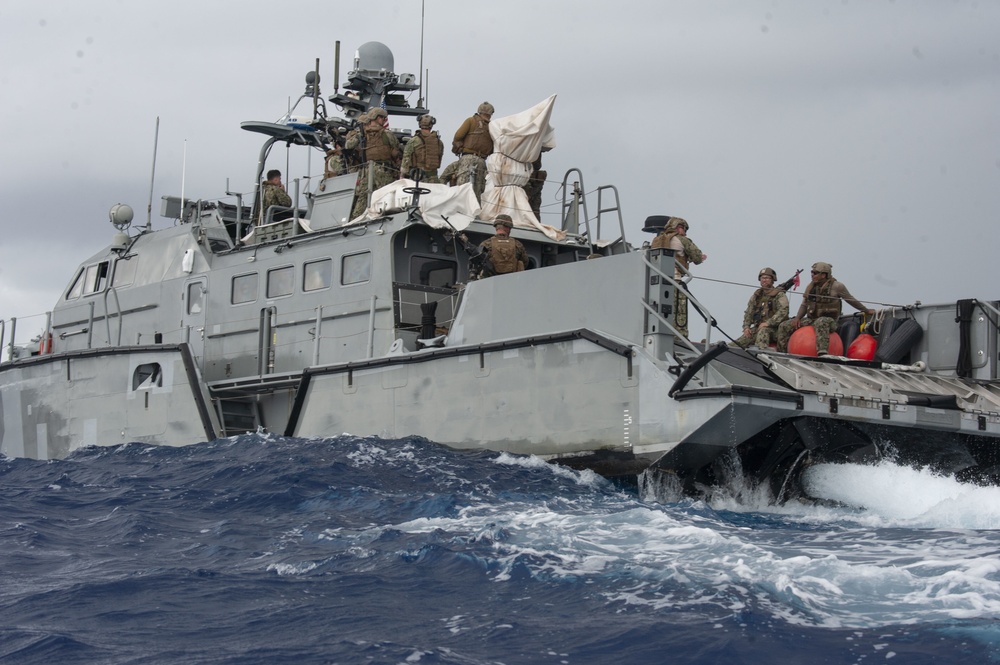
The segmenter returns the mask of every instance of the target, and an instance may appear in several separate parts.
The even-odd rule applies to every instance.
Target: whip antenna
[[[155,168],[158,142],[159,118],[157,115],[156,120],[154,138],[154,149],[153,153],[152,166],[150,190],[149,201],[147,207],[147,221],[146,230],[151,231],[151,212],[153,197],[153,190],[155,178]]]

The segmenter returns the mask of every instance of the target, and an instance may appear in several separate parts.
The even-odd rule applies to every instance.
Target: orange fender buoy
[[[875,355],[877,346],[877,340],[871,334],[860,334],[851,344],[848,350],[847,357],[853,359],[872,361]]]
[[[38,355],[44,355],[52,353],[52,335],[49,333],[44,333],[41,337],[39,343],[39,348]]]
[[[788,351],[791,354],[813,357],[817,356],[815,329],[811,326],[803,326],[794,332],[789,340]],[[829,342],[828,354],[838,356],[842,356],[844,351],[842,340],[837,332],[831,332]]]

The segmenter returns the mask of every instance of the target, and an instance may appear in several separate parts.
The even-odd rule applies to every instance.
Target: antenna
[[[335,61],[334,84],[334,95],[337,95],[339,92],[339,80],[340,46],[340,42],[338,39],[335,43]]]
[[[316,79],[313,88],[313,121],[317,119],[318,104],[319,86],[319,68],[320,62],[319,58],[316,58],[315,70]]]
[[[147,207],[147,220],[146,231],[151,231],[151,214],[153,195],[153,191],[155,176],[155,168],[158,144],[159,116],[157,116],[156,120],[154,138],[154,147],[152,165],[151,182],[149,200]]]
[[[186,159],[187,139],[184,139],[183,145],[182,162],[182,171],[181,194],[181,222],[185,222],[186,212],[185,187],[186,173]]]
[[[423,72],[424,32],[424,20],[425,0],[421,0],[421,21],[420,44],[420,65],[419,71]],[[419,85],[420,94],[418,98],[417,107],[424,108],[423,80],[422,76]]]

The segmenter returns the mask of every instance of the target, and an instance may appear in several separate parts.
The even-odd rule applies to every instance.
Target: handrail
[[[601,237],[601,214],[607,212],[617,212],[619,224],[619,238],[614,241],[621,240],[626,251],[628,251],[628,245],[625,241],[625,232],[623,219],[620,206],[620,199],[617,187],[613,185],[602,185],[597,188],[598,203],[597,218],[597,238],[592,239],[593,241]],[[612,190],[615,197],[614,206],[606,208],[602,207],[602,196],[604,190]]]
[[[685,287],[682,282],[677,281],[674,277],[666,275],[648,260],[648,256],[645,253],[642,258],[643,262],[647,267],[676,288],[680,288],[690,301],[694,302],[697,308],[705,315],[706,321],[706,330],[705,343],[706,347],[711,344],[711,333],[712,323],[715,319],[710,313],[708,309],[701,304],[697,299],[693,297]],[[674,256],[675,266],[679,267],[683,272],[687,272],[690,278],[690,273]],[[671,325],[670,327],[676,336],[683,339]]]
[[[0,350],[3,346],[3,341],[5,337],[5,331],[6,321],[0,318]],[[9,352],[9,359],[13,361],[13,335],[11,341]],[[4,361],[1,354],[0,356],[0,362]],[[16,322],[16,318],[11,320]]]
[[[104,301],[105,315],[104,317],[106,325],[108,344],[114,346],[121,346],[122,325],[123,327],[120,301],[117,294],[117,290],[114,286],[110,286],[104,293],[103,297]],[[110,322],[111,314],[108,308],[108,296],[113,294],[116,306],[116,311],[115,315],[118,321],[118,328],[116,342],[112,343]]]
[[[372,358],[374,353],[374,344],[375,324],[376,306],[377,296],[372,294],[369,313],[368,345],[367,343],[367,358]]]
[[[590,224],[589,215],[587,211],[585,192],[582,173],[579,168],[569,168],[564,176],[562,183],[563,198],[562,202],[561,221],[561,230],[578,234],[580,233],[579,226],[579,206],[582,206],[584,211],[583,220],[586,227],[586,234],[589,239],[594,239],[590,232]],[[567,204],[567,180],[574,171],[579,177],[579,181],[574,183],[572,195],[574,200]],[[568,217],[566,208],[576,206],[574,213],[576,228],[575,232],[567,228]]]

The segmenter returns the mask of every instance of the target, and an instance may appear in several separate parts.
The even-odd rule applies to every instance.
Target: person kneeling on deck
[[[842,304],[845,300],[856,309],[870,315],[874,315],[874,310],[867,308],[850,294],[846,286],[832,277],[832,265],[825,262],[818,262],[813,264],[811,271],[812,280],[807,286],[803,295],[803,300],[796,317],[781,324],[778,330],[777,343],[779,352],[786,353],[791,336],[799,327],[811,326],[815,329],[816,339],[817,355],[826,355],[828,351],[830,334],[836,330],[842,311]]]
[[[686,236],[690,226],[687,221],[678,217],[671,217],[662,232],[656,236],[651,244],[651,248],[666,248],[674,251],[675,264],[674,279],[678,281],[688,273],[688,268],[691,263],[700,264],[708,258],[692,240]],[[681,289],[674,289],[673,321],[676,331],[686,338],[688,334],[688,297]]]
[[[789,318],[789,303],[783,289],[775,287],[776,273],[771,267],[764,267],[758,275],[760,286],[750,298],[744,315],[742,336],[733,343],[745,349],[752,344],[761,349],[767,349],[774,340],[779,326]]]
[[[480,279],[496,275],[522,271],[526,268],[528,261],[527,253],[522,243],[509,235],[513,225],[512,218],[506,214],[500,214],[495,219],[493,224],[496,231],[496,235],[482,242],[479,246],[483,253],[482,267],[479,274]]]

